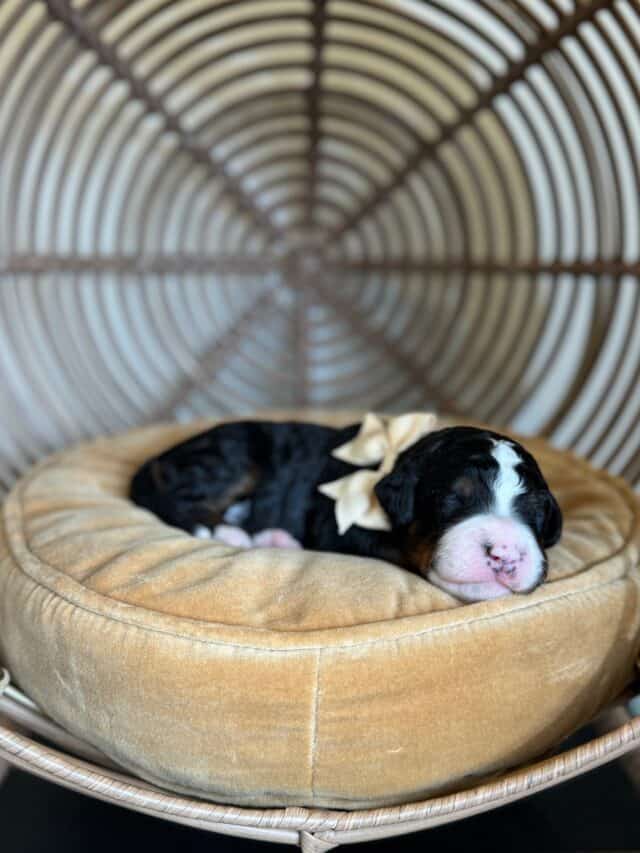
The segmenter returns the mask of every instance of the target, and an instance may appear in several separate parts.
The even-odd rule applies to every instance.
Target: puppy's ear
[[[404,470],[402,465],[398,465],[392,472],[379,481],[375,488],[375,493],[382,507],[388,516],[393,527],[408,525],[413,520],[415,492],[417,481],[415,472]]]
[[[544,507],[543,505],[544,516],[541,527],[541,538],[543,547],[548,548],[554,545],[559,541],[562,531],[562,513],[556,500],[550,492],[547,492],[545,496]]]

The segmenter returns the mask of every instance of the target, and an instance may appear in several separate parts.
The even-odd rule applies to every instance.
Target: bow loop
[[[368,413],[365,417],[358,433],[353,440],[335,449],[332,454],[336,458],[351,464],[364,466],[378,463],[382,461],[389,445],[388,438],[384,423],[380,417],[372,413]]]
[[[335,513],[339,534],[343,534],[354,524],[368,529],[381,530],[391,530],[389,520],[375,493],[375,486],[393,467],[400,454],[436,428],[437,417],[430,413],[413,413],[391,418],[384,418],[368,412],[358,433],[351,441],[335,449],[331,454],[336,458],[357,466],[380,465],[376,471],[357,471],[339,479],[319,486],[319,491],[335,501]]]

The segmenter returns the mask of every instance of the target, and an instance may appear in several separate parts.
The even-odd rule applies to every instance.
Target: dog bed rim
[[[143,630],[209,645],[233,646],[278,652],[292,652],[342,646],[352,648],[372,645],[379,642],[397,641],[441,630],[466,629],[471,623],[503,618],[507,614],[522,614],[543,604],[551,604],[572,597],[585,596],[600,588],[624,582],[628,575],[628,567],[587,587],[578,583],[587,574],[623,556],[629,547],[640,522],[640,504],[625,481],[593,466],[573,453],[568,453],[582,470],[616,490],[632,514],[629,532],[618,549],[587,565],[578,574],[542,586],[532,594],[474,603],[461,608],[417,614],[347,626],[294,630],[287,630],[214,622],[169,614],[120,601],[88,588],[44,561],[30,550],[24,535],[23,508],[23,492],[40,472],[59,461],[63,450],[43,461],[19,480],[1,508],[7,546],[14,567],[36,585],[73,606],[99,617]],[[56,577],[56,589],[46,578],[47,573]],[[473,618],[468,614],[471,606],[477,611]],[[14,551],[17,538],[21,554]],[[427,623],[422,631],[417,626],[421,623]],[[99,446],[100,440],[86,444]]]

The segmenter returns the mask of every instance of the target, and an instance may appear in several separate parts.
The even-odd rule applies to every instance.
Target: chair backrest
[[[0,13],[0,480],[5,488],[34,458],[74,440],[160,418],[239,413],[265,406],[403,410],[427,406],[546,434],[637,482],[640,478],[640,210],[640,10],[628,0],[494,0],[315,0],[135,0],[3,0]]]

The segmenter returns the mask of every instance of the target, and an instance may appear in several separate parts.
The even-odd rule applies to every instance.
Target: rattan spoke
[[[312,227],[318,177],[318,162],[320,155],[320,139],[321,129],[320,125],[323,64],[323,58],[325,43],[325,29],[327,21],[326,10],[327,0],[317,0],[312,5],[312,25],[313,29],[312,44],[313,51],[310,66],[312,80],[307,94],[309,127],[308,132],[309,139],[308,158],[308,184],[306,196],[306,225]]]
[[[33,254],[14,254],[0,260],[0,277],[27,275],[53,275],[57,274],[86,275],[112,274],[123,277],[134,276],[225,275],[265,276],[281,270],[282,259],[271,255],[244,256],[240,255],[209,255],[190,253],[183,254],[76,255],[66,254],[53,255]]]
[[[463,260],[456,258],[436,260],[426,258],[422,260],[329,260],[326,265],[333,273],[398,274],[423,274],[434,273],[443,274],[533,276],[541,275],[578,277],[587,276],[629,276],[636,277],[640,276],[640,262],[619,260],[601,260],[568,262],[560,261],[552,261],[548,262],[535,260],[526,261],[472,260]]]
[[[186,402],[192,393],[211,384],[227,362],[242,345],[245,339],[249,334],[253,325],[264,322],[266,312],[270,307],[273,311],[273,287],[270,287],[247,309],[232,323],[229,329],[198,356],[191,371],[180,380],[170,392],[161,405],[152,411],[147,420],[151,423],[172,419],[179,406]]]

